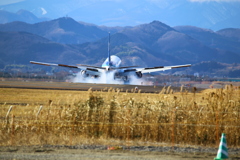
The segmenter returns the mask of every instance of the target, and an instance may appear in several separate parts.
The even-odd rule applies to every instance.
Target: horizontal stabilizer
[[[106,69],[103,67],[93,66],[89,65],[77,64],[79,66],[88,67],[102,69]]]
[[[113,68],[116,69],[122,69],[129,68],[140,67],[138,66],[125,66],[127,67],[123,67]]]

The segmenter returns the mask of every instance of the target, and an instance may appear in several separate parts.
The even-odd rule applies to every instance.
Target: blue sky
[[[240,0],[188,0],[186,1],[195,2],[208,2],[212,1],[221,2],[231,2],[236,1],[240,2]],[[0,0],[0,5],[4,5],[11,4],[23,1],[26,1],[24,0]],[[120,0],[94,0],[97,1],[122,1]],[[155,1],[156,2],[163,1],[167,1],[165,0],[148,0],[153,2]],[[66,0],[69,1],[71,0]]]

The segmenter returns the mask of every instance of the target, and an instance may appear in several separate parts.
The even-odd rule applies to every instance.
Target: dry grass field
[[[222,89],[210,89],[197,93],[195,88],[190,92],[183,90],[179,92],[175,92],[169,87],[165,87],[157,94],[142,93],[139,91],[135,93],[122,92],[118,89],[110,89],[106,92],[96,91],[72,91],[52,90],[30,89],[22,89],[0,88],[0,142],[1,146],[20,145],[75,145],[80,144],[123,145],[127,146],[136,145],[158,145],[199,146],[217,147],[221,133],[227,134],[227,142],[229,147],[240,147],[240,88],[232,85],[227,85]]]

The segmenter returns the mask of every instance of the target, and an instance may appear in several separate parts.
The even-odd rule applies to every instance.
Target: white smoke
[[[106,84],[122,84],[139,85],[146,85],[147,83],[145,79],[143,78],[138,78],[134,75],[130,74],[128,77],[129,81],[127,83],[120,79],[114,79],[114,72],[102,72],[101,76],[97,78],[89,77],[84,77],[80,72],[76,74],[76,77],[70,79],[71,82],[76,83],[89,83]]]
[[[134,75],[130,75],[129,78],[129,84],[132,85],[146,85],[147,83],[145,79],[143,78],[139,78]]]

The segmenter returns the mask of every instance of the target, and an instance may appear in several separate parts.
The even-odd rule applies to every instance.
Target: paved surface
[[[145,93],[158,93],[162,90],[163,86],[152,86],[132,85],[128,85],[108,84],[99,84],[83,83],[79,83],[59,82],[51,82],[31,81],[0,81],[0,87],[3,88],[17,88],[36,89],[47,89],[66,90],[78,90],[85,91],[89,89],[90,88],[92,88],[92,90],[100,90],[107,91],[109,88],[120,89],[125,92],[127,90],[130,92],[136,88],[134,87],[138,87],[138,89]],[[170,87],[175,91],[180,91],[180,88],[178,87]],[[185,88],[190,90],[192,90],[189,88]]]
[[[39,146],[19,146],[13,147],[0,147],[0,159],[10,160],[15,159],[24,159],[28,160],[32,159],[43,160],[43,159],[66,160],[64,159],[71,160],[83,159],[90,160],[106,160],[110,159],[119,160],[129,160],[127,159],[136,160],[193,160],[191,159],[199,160],[212,159],[215,157],[217,150],[214,154],[212,153],[198,153],[176,152],[170,151],[164,152],[160,151],[140,150],[125,149],[121,150],[107,150],[107,147],[101,148],[96,148],[88,146],[82,146],[79,148],[75,146],[68,146],[63,147],[53,146],[49,147]]]
[[[49,159],[53,160],[76,160],[80,159],[93,160],[106,160],[110,159],[119,160],[129,160],[127,159],[136,160],[205,160],[214,159],[217,154],[218,148],[214,148],[196,147],[193,148],[189,147],[182,148],[178,147],[168,147],[138,146],[132,146],[129,148],[124,147],[119,150],[107,150],[107,146],[84,145],[72,146],[47,145],[45,146],[0,146],[0,159],[9,160],[15,159],[28,160],[32,159],[37,160]],[[240,160],[239,148],[234,149],[229,149],[229,159],[234,160]]]

